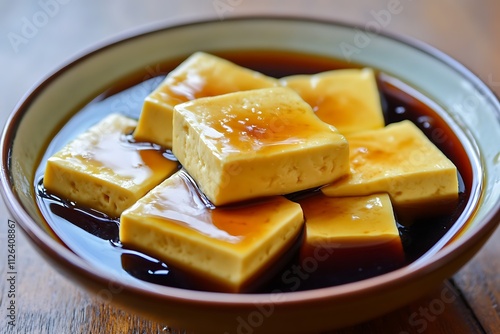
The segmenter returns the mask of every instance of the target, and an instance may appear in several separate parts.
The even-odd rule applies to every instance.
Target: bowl
[[[481,247],[496,228],[500,219],[500,148],[500,103],[485,84],[463,66],[444,54],[422,43],[395,36],[364,31],[364,28],[341,23],[295,18],[249,17],[217,21],[203,21],[173,26],[158,26],[108,42],[67,63],[32,89],[17,106],[6,123],[1,142],[2,169],[1,173],[2,193],[8,209],[39,252],[64,275],[108,301],[171,326],[201,333],[284,332],[291,333],[320,332],[354,324],[385,314],[414,300],[435,288],[467,262]],[[140,73],[170,59],[178,59],[197,51],[220,52],[230,50],[272,50],[298,52],[337,58],[355,64],[373,67],[398,79],[427,98],[457,136],[468,155],[468,163],[474,184],[462,215],[432,248],[411,264],[382,275],[347,284],[304,291],[240,294],[188,290],[132,280],[102,269],[102,264],[90,261],[72,250],[48,227],[37,205],[35,192],[37,167],[52,137],[80,108],[124,78]],[[78,120],[82,130],[90,126],[90,121],[81,116]]]

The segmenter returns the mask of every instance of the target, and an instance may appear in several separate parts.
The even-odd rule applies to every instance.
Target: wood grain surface
[[[106,2],[73,0],[67,1],[47,0],[43,1],[9,2],[5,1],[0,4],[0,33],[2,40],[0,47],[0,64],[3,76],[0,80],[0,119],[3,124],[9,112],[29,87],[72,55],[106,38],[151,22],[205,14],[217,17],[212,1],[110,1]],[[8,313],[7,223],[9,215],[2,205],[0,227],[0,333],[172,333],[166,324],[154,322],[103,303],[54,270],[35,250],[17,227],[16,234],[16,326],[8,326]],[[432,293],[411,304],[377,319],[332,333],[352,334],[357,333],[447,333],[451,334],[470,333],[500,333],[500,230],[497,230],[488,242],[470,262]],[[384,30],[418,39],[436,47],[463,63],[500,95],[500,1],[494,0],[426,0],[422,1],[402,0],[403,11],[392,18]],[[228,15],[243,15],[247,13],[287,13],[300,12],[305,15],[363,24],[373,19],[373,13],[386,8],[390,1],[376,0],[366,1],[276,1],[240,1]],[[52,14],[26,42],[14,47],[8,33],[20,33],[25,21],[34,19],[38,12],[50,7],[46,4],[52,4]]]

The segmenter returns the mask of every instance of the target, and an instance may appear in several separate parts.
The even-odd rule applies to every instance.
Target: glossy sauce
[[[344,135],[360,130],[373,129],[383,126],[384,120],[381,114],[380,109],[379,96],[377,87],[373,80],[375,74],[372,69],[364,68],[366,69],[350,69],[339,71],[330,71],[324,72],[314,75],[293,75],[280,80],[281,83],[297,91],[300,95],[312,108],[318,117],[325,122],[335,126]],[[357,92],[362,92],[362,97],[352,93]],[[322,91],[322,95],[317,93]]]
[[[180,226],[186,227],[184,232],[188,235],[192,233],[205,235],[217,242],[222,242],[247,247],[251,239],[258,239],[272,227],[268,223],[281,209],[286,207],[288,202],[284,197],[276,196],[232,206],[227,207],[213,207],[201,195],[198,188],[186,171],[182,169],[177,174],[172,176],[168,182],[148,193],[148,202],[141,202],[140,206],[134,206],[128,213],[134,216],[139,216],[145,219],[158,219],[158,224],[163,224],[167,222],[174,222]],[[238,250],[237,246],[233,249]]]
[[[77,163],[83,169],[90,168],[92,173],[108,174],[111,179],[117,177],[122,179],[125,187],[131,187],[135,185],[140,185],[147,181],[155,174],[161,174],[165,170],[171,168],[171,162],[164,158],[162,152],[155,150],[139,150],[128,145],[122,145],[124,141],[120,139],[120,133],[113,133],[101,136],[99,142],[91,141],[84,145],[84,140],[78,141],[73,145],[68,157],[73,163]]]
[[[173,173],[177,168],[178,162],[174,162],[164,158],[162,152],[155,150],[140,150],[124,142],[125,135],[135,129],[136,122],[132,119],[114,114],[106,118],[70,143],[48,160],[44,178],[44,187],[49,191],[62,197],[70,198],[79,197],[80,204],[101,211],[114,217],[118,217],[123,210],[132,204],[152,187]],[[72,166],[74,173],[68,173],[68,166]],[[93,179],[88,175],[95,175],[100,181]]]
[[[42,185],[43,173],[46,159],[60,149],[74,134],[85,131],[89,124],[95,123],[110,113],[118,112],[138,119],[143,100],[163,78],[155,75],[163,75],[173,69],[181,60],[176,60],[159,66],[154,74],[143,72],[132,75],[107,91],[79,111],[61,130],[53,139],[43,157],[35,181],[39,208],[51,229],[76,254],[125,281],[146,281],[169,286],[193,289],[200,289],[195,279],[181,270],[141,252],[122,247],[118,237],[119,221],[91,209],[79,208],[72,203],[47,193]],[[415,260],[427,251],[451,228],[462,212],[474,185],[470,164],[465,151],[456,136],[425,99],[405,92],[406,87],[390,77],[378,74],[379,86],[387,123],[410,119],[454,162],[460,173],[460,201],[456,209],[450,214],[430,220],[419,221],[410,227],[399,226],[405,257],[404,261],[394,261],[389,263],[380,257],[364,263],[355,261],[367,253],[342,253],[341,257],[352,266],[341,266],[334,274],[329,270],[310,270],[310,263],[306,263],[297,248],[281,267],[279,272],[266,284],[255,292],[296,291],[336,285],[368,278],[391,271]],[[298,54],[260,51],[245,52],[229,52],[218,55],[238,64],[277,78],[295,74],[308,74],[354,66],[329,58]],[[135,145],[138,150],[162,150],[154,145],[129,141],[128,145]],[[169,151],[161,152],[166,158],[175,159]],[[305,194],[301,193],[288,196],[292,200]],[[316,262],[319,267],[332,261]],[[232,233],[243,233],[239,230]],[[223,210],[219,215],[224,216]]]
[[[172,73],[166,80],[166,84],[159,87],[153,95],[153,99],[158,98],[172,106],[184,102],[203,97],[213,96],[245,90],[275,86],[277,83],[275,80],[249,70],[241,71],[237,67],[238,76],[227,75],[235,70],[235,66],[228,62],[222,62],[217,58],[207,54],[197,53],[190,57]]]
[[[210,141],[218,150],[221,155],[238,152],[245,153],[254,153],[258,151],[264,154],[269,151],[289,149],[287,147],[306,143],[310,137],[318,137],[333,133],[325,124],[319,121],[310,110],[310,107],[297,96],[282,88],[272,88],[272,90],[258,91],[250,96],[246,94],[242,95],[238,94],[215,100],[200,100],[188,104],[179,111],[186,118],[192,120],[199,133],[204,137],[204,141]],[[279,103],[274,103],[278,99]]]

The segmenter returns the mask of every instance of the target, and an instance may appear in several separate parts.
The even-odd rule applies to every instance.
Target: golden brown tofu
[[[337,198],[329,197],[319,194],[299,201],[304,213],[306,221],[306,236],[301,255],[303,259],[310,257],[322,262],[322,270],[333,272],[344,269],[386,264],[391,266],[400,265],[404,262],[404,253],[391,202],[388,194],[383,193],[365,196]]]
[[[137,121],[116,114],[107,117],[61,149],[61,150],[48,159],[45,171],[44,186],[47,190],[66,199],[73,201],[80,205],[96,209],[113,217],[118,217],[122,211],[134,203],[147,192],[177,170],[179,163],[166,159],[161,152],[153,150],[140,150],[125,143],[122,139],[124,135],[129,133],[136,127]]]
[[[216,205],[222,205],[264,196],[281,195],[323,185],[335,181],[349,172],[349,153],[347,141],[335,128],[323,122],[315,116],[310,106],[305,102],[292,89],[278,87],[226,94],[214,97],[199,99],[177,105],[174,109],[174,131],[173,152],[187,171],[192,175],[205,195]]]
[[[311,105],[317,116],[322,120],[334,126],[344,135],[361,131],[383,128],[385,124],[375,75],[373,69],[366,68],[362,69],[350,69],[334,70],[311,75],[297,75],[281,78],[281,84],[297,91],[302,98]]]
[[[232,207],[209,209],[199,195],[185,172],[181,170],[152,190],[134,205],[122,213],[120,228],[120,239],[124,245],[141,250],[166,262],[193,274],[210,284],[211,289],[234,292],[245,290],[258,275],[265,275],[264,269],[276,264],[278,259],[296,240],[303,225],[303,214],[299,205],[280,196],[272,197],[250,204],[243,204]]]
[[[277,86],[278,80],[237,65],[219,57],[202,52],[196,52],[187,59],[168,75],[165,79],[145,100],[137,128],[134,133],[136,140],[152,142],[167,147],[171,147],[172,141],[172,119],[173,107],[178,104],[199,98],[213,96],[240,91]]]
[[[456,167],[411,121],[403,121],[398,123],[391,124],[383,129],[361,132],[348,136],[350,148],[350,165],[351,171],[348,176],[321,189],[325,195],[335,197],[360,196],[383,192],[387,192],[390,196],[393,204],[399,214],[416,218],[441,212],[456,204],[458,197],[458,176]]]
[[[335,198],[322,195],[315,196],[299,201],[306,217],[306,242],[312,245],[323,245],[327,243],[335,243],[340,248],[370,246],[376,244],[387,243],[395,240],[399,242],[399,235],[390,199],[387,194],[377,194],[366,196]]]

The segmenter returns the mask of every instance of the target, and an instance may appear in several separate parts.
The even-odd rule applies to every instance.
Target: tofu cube
[[[164,261],[168,264],[192,274],[202,286],[207,285],[213,290],[232,292],[247,291],[259,277],[265,276],[267,271],[272,270],[283,256],[298,239],[303,226],[303,215],[299,204],[292,202],[281,196],[272,197],[250,204],[243,204],[232,207],[210,209],[198,194],[196,187],[187,174],[181,170],[152,190],[131,207],[123,212],[120,219],[120,240],[125,246],[140,250]]]
[[[350,148],[350,159],[351,173],[346,177],[321,189],[325,195],[334,197],[355,196],[360,196],[383,192],[387,192],[390,196],[399,218],[404,220],[442,213],[447,211],[457,203],[459,190],[457,168],[411,121],[407,121],[391,124],[382,129],[362,132],[348,136]]]
[[[134,120],[117,114],[112,114],[76,138],[47,160],[43,184],[48,191],[61,197],[75,202],[80,205],[98,210],[112,217],[119,217],[122,211],[133,204],[148,191],[157,185],[177,170],[178,163],[167,159],[157,150],[140,150],[124,142],[123,136],[132,132],[138,122]]]
[[[375,195],[338,198],[328,197],[321,194],[304,199],[299,201],[304,213],[306,221],[306,238],[301,252],[302,258],[312,257],[322,262],[321,271],[334,271],[352,267],[354,269],[384,265],[393,267],[403,264],[405,257],[390,198],[387,193],[373,194]]]
[[[235,64],[219,57],[202,52],[198,52],[193,54],[168,75],[162,83],[150,94],[145,99],[137,128],[134,133],[136,140],[152,142],[165,147],[171,147],[172,141],[172,119],[173,107],[178,104],[202,97],[214,96],[232,92],[277,86],[278,80]]]
[[[328,243],[335,243],[338,248],[360,247],[367,246],[395,241],[400,242],[399,235],[389,195],[382,193],[372,195],[351,197],[335,198],[322,195],[313,196],[299,201],[306,218],[306,243],[313,245],[324,245]]]
[[[321,121],[314,113],[309,105],[301,99],[299,95],[289,88],[277,87],[232,93],[210,98],[203,98],[174,106],[173,152],[183,166],[196,181],[205,195],[217,206],[260,197],[286,194],[323,185],[335,181],[349,172],[349,152],[347,140],[333,127]]]
[[[302,98],[311,105],[317,116],[324,121],[334,126],[342,133],[346,135],[355,132],[383,128],[385,124],[376,78],[373,70],[369,68],[362,69],[345,69],[328,71],[312,75],[297,75],[281,78],[281,84],[297,91]]]

